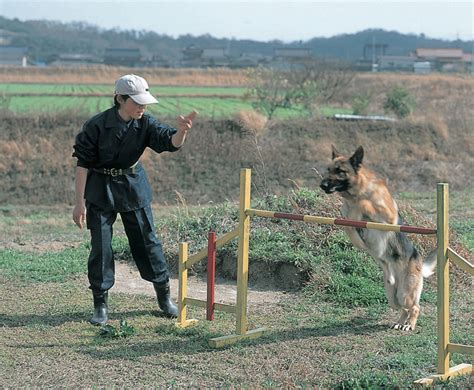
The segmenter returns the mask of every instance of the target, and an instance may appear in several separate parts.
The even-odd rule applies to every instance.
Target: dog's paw
[[[395,329],[398,330],[402,328],[402,325],[398,323],[396,323],[390,326],[391,329]]]
[[[392,329],[404,331],[406,332],[411,331],[413,330],[410,324],[404,324],[394,323],[390,328]]]

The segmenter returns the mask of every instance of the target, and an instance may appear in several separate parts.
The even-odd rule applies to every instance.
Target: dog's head
[[[326,172],[319,186],[328,194],[335,192],[344,192],[349,190],[355,182],[359,171],[361,167],[364,154],[363,146],[359,146],[353,155],[348,158],[338,153],[334,146],[332,146],[332,160],[328,167]]]

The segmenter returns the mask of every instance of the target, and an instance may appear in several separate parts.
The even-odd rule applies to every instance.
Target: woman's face
[[[138,104],[130,97],[124,101],[121,95],[118,99],[120,104],[119,115],[126,121],[133,119],[140,119],[143,115],[148,105],[142,105]]]

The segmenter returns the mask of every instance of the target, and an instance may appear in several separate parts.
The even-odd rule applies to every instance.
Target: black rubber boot
[[[157,295],[157,298],[160,309],[161,309],[166,317],[173,318],[177,318],[178,314],[178,309],[176,305],[171,301],[170,290],[169,282],[162,284],[154,284],[155,291]]]
[[[94,310],[94,314],[90,320],[90,323],[97,326],[106,324],[108,319],[108,306],[107,308],[108,293],[107,291],[103,292],[99,292],[93,291]]]

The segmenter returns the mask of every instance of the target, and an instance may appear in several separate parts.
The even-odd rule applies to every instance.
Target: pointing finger
[[[186,119],[188,119],[192,121],[198,114],[199,113],[195,110],[194,109],[191,113],[186,116]]]

